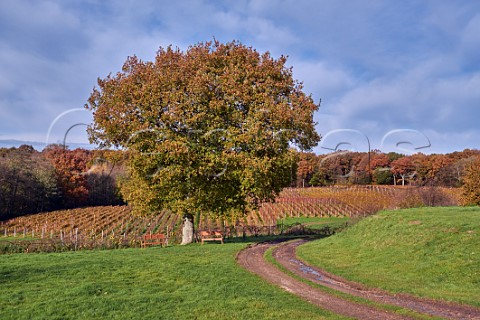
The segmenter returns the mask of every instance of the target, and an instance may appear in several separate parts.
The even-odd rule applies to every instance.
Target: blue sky
[[[79,124],[69,131],[67,142],[88,142],[84,124],[91,122],[91,115],[82,109],[98,78],[120,70],[127,56],[136,55],[145,60],[152,60],[158,47],[172,45],[185,50],[189,45],[215,38],[223,42],[237,40],[262,52],[270,51],[274,57],[287,54],[296,79],[304,82],[305,91],[312,94],[315,101],[322,100],[321,109],[314,115],[318,130],[326,139],[313,151],[323,153],[343,142],[348,143],[351,150],[368,151],[368,139],[371,148],[405,153],[419,151],[427,153],[443,153],[470,148],[480,149],[480,2],[471,0],[363,1],[272,1],[142,1],[44,1],[0,0],[0,140],[13,139],[51,143],[62,141],[65,133],[72,125]]]

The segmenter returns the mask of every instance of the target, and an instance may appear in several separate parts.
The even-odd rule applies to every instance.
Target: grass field
[[[234,255],[248,243],[228,243],[141,249],[101,250],[55,253],[0,255],[0,319],[194,319],[343,319],[341,317],[322,310],[280,289],[265,283],[236,264]],[[480,307],[480,208],[431,208],[385,211],[360,221],[355,225],[331,237],[309,243],[298,248],[299,257],[313,264],[353,280],[395,292],[408,292],[416,295],[461,302]],[[345,225],[345,218],[296,217],[283,220],[285,224],[304,223],[312,227]]]
[[[365,219],[343,232],[322,240],[311,242],[299,247],[297,253],[299,257],[309,263],[350,279],[364,283],[370,286],[383,288],[393,292],[404,292],[422,296],[465,303],[480,307],[480,208],[476,207],[467,208],[455,207],[446,208],[428,208],[385,211]]]
[[[86,251],[43,254],[17,254],[0,256],[0,319],[225,319],[343,319],[338,316],[319,309],[277,288],[265,283],[236,264],[234,255],[247,244],[207,244],[161,248]]]
[[[329,226],[330,228],[337,229],[343,227],[354,219],[347,217],[289,217],[277,220],[277,225],[287,228],[296,224],[303,224],[311,229],[320,229]]]

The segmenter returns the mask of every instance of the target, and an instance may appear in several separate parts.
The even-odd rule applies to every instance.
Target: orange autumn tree
[[[463,200],[466,205],[475,205],[480,206],[480,156],[477,156],[475,159],[467,164],[463,178],[462,192]]]
[[[314,129],[313,114],[319,107],[302,90],[302,84],[293,79],[291,67],[287,69],[285,56],[274,60],[268,52],[262,54],[237,42],[223,44],[216,41],[197,44],[188,48],[185,52],[171,47],[159,49],[153,62],[144,62],[134,56],[127,59],[121,72],[98,81],[86,107],[93,111],[94,123],[88,128],[91,141],[106,146],[120,147],[128,152],[128,177],[121,187],[123,198],[131,204],[135,212],[145,214],[167,209],[191,219],[197,213],[219,217],[229,216],[255,209],[261,202],[273,200],[283,187],[289,184],[294,157],[290,144],[294,144],[307,151],[321,139]],[[183,243],[188,243],[192,232],[187,231]]]
[[[308,184],[313,175],[316,166],[318,161],[316,155],[313,153],[300,152],[298,155],[296,173],[296,180],[297,178],[296,185],[298,187],[304,187],[306,183]]]
[[[391,171],[394,177],[394,183],[396,186],[400,180],[403,187],[407,179],[412,180],[416,173],[415,170],[415,166],[413,162],[411,157],[404,156],[391,162]]]
[[[393,180],[393,175],[390,170],[390,160],[387,155],[377,150],[373,150],[371,153],[370,169],[370,173],[373,179],[373,182],[377,184],[391,184]]]
[[[63,200],[63,205],[68,208],[81,206],[87,204],[88,192],[89,194],[87,180],[85,174],[87,170],[88,164],[92,157],[92,155],[90,151],[82,149],[68,150],[68,148],[58,145],[50,145],[42,151],[55,168],[55,174],[57,181],[57,183],[61,191]]]

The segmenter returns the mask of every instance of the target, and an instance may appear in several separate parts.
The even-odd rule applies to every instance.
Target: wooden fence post
[[[75,231],[75,251],[77,250],[78,242],[78,228],[76,228]]]

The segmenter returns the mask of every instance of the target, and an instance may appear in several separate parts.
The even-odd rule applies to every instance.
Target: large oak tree
[[[223,44],[216,41],[196,44],[183,51],[171,47],[160,48],[153,62],[142,61],[134,56],[127,59],[121,72],[98,80],[98,87],[93,90],[86,107],[93,111],[94,122],[89,129],[90,141],[106,146],[120,147],[128,152],[129,178],[123,183],[121,191],[125,200],[139,213],[150,213],[165,209],[181,214],[201,213],[217,216],[229,216],[255,209],[261,202],[271,200],[290,182],[291,170],[295,159],[290,147],[294,144],[304,151],[316,145],[320,138],[314,129],[313,114],[319,107],[302,90],[302,84],[293,79],[291,68],[286,67],[286,57],[275,59],[267,52],[262,54],[237,42]]]

